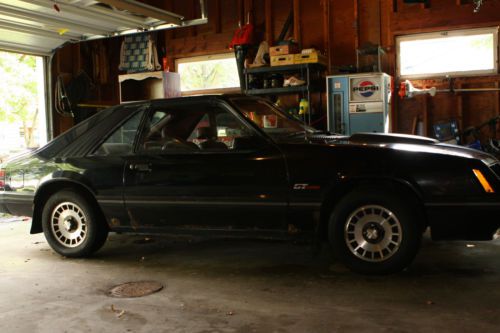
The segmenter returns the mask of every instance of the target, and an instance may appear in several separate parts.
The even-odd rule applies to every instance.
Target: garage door
[[[207,23],[205,0],[200,0],[201,15],[199,19],[191,20],[184,20],[183,16],[132,0],[102,0],[98,1],[90,0],[0,0],[0,49],[11,51],[41,55],[49,55],[64,43],[123,35],[145,30],[151,31],[193,25]]]

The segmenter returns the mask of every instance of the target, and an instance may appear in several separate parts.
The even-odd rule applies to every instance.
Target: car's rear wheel
[[[348,194],[336,205],[329,221],[329,239],[336,255],[344,264],[354,271],[367,274],[385,274],[400,271],[409,265],[413,260],[419,248],[421,236],[418,226],[417,206],[399,195],[386,191],[371,189],[358,189]]]
[[[67,257],[85,257],[100,249],[103,245],[107,237],[108,231],[104,221],[94,206],[80,194],[71,190],[63,190],[51,196],[44,205],[42,216],[42,225],[45,236],[50,246],[58,253]]]

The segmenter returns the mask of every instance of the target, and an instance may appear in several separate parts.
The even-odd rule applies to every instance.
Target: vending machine
[[[388,133],[390,130],[390,122],[392,91],[392,77],[384,73],[361,73],[357,74],[328,76],[327,78],[328,131],[348,135],[360,132],[373,132]]]

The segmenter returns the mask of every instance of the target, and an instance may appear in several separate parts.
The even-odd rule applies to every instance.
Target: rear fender
[[[84,183],[76,179],[64,178],[52,178],[41,185],[37,190],[34,199],[34,206],[32,222],[30,233],[34,234],[43,232],[42,225],[42,213],[45,203],[51,195],[64,189],[72,189],[77,191],[83,195],[98,208],[101,214],[103,214],[95,198],[95,192],[88,186]]]

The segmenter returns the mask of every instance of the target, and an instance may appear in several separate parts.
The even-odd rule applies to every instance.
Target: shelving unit
[[[247,90],[247,94],[250,95],[276,95],[287,94],[302,93],[307,92],[307,87],[305,86],[296,86],[294,87],[270,88],[268,89],[251,89]]]
[[[326,69],[325,65],[318,63],[308,63],[304,64],[288,65],[282,66],[249,68],[245,69],[245,93],[248,95],[273,96],[289,94],[302,94],[306,97],[308,101],[311,101],[311,94],[315,92],[320,92],[324,91],[323,80],[322,74]],[[250,76],[256,76],[263,79],[274,74],[298,74],[306,83],[301,86],[297,86],[270,88],[249,88]],[[311,123],[311,115],[309,112],[307,122]]]

